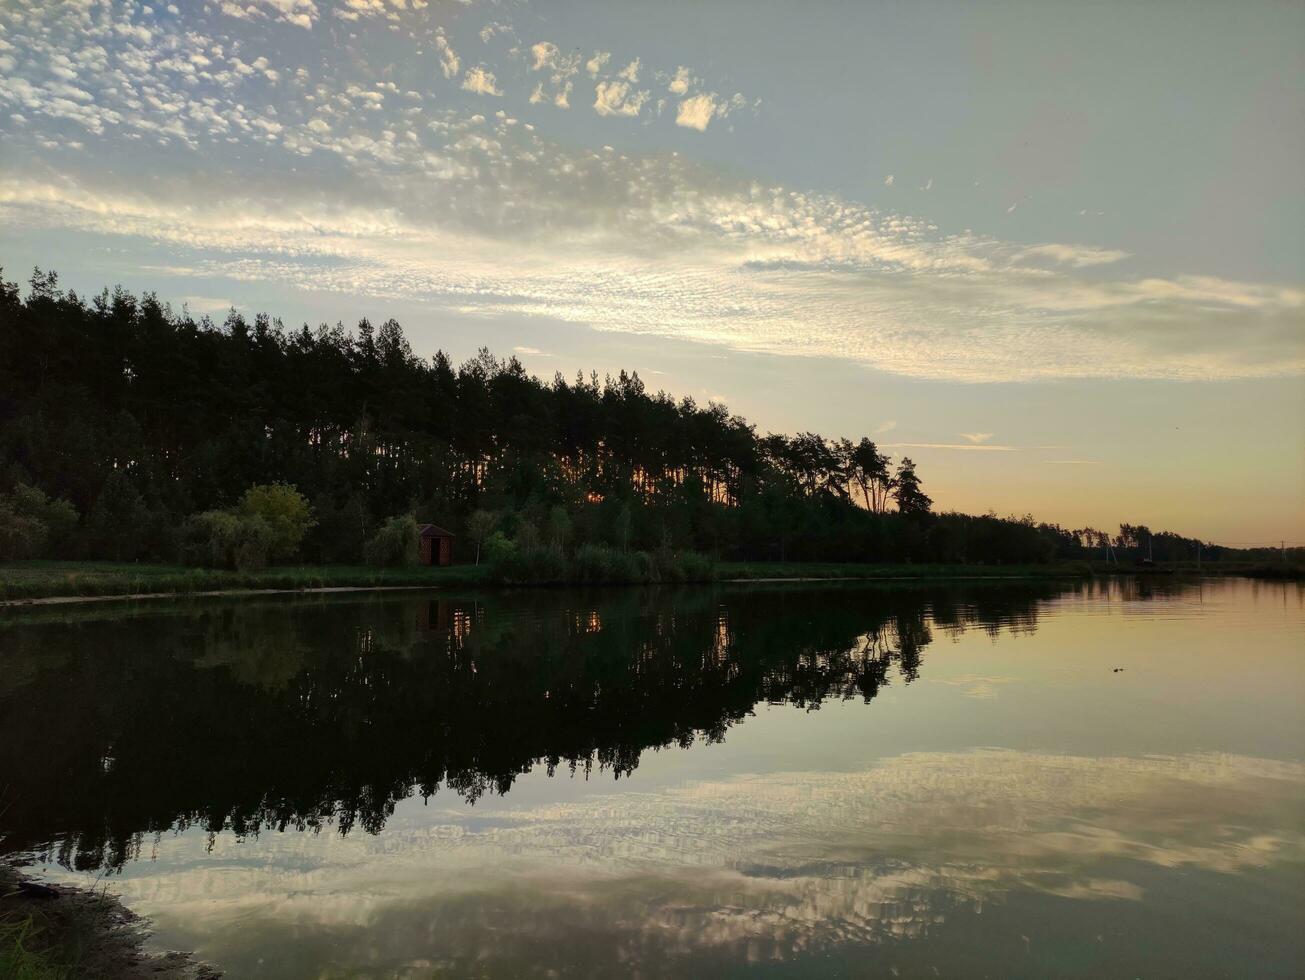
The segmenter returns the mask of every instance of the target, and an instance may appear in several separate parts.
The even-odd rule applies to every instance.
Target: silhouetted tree
[[[933,501],[922,491],[913,461],[908,457],[904,457],[899,464],[893,483],[892,492],[899,513],[905,515],[928,515]]]

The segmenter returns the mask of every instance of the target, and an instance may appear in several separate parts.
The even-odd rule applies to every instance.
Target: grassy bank
[[[1284,580],[1305,580],[1305,567],[1291,564],[1217,563],[1175,562],[1146,567],[1097,561],[1071,561],[1040,564],[993,564],[989,565],[814,563],[757,562],[753,563],[724,563],[717,565],[717,577],[722,580],[799,579],[830,579],[843,578],[861,580],[894,579],[1030,578],[1040,579],[1124,575],[1133,576],[1174,575],[1230,576]]]
[[[1008,578],[1013,577],[1038,578],[1086,577],[1095,573],[1090,563],[1068,563],[1033,565],[880,564],[845,563],[746,562],[742,563],[723,563],[717,566],[720,580],[805,579],[850,579],[865,580],[890,579]]]
[[[1062,578],[1114,574],[1144,574],[1146,570],[1097,562],[1074,562],[1027,565],[878,564],[769,562],[686,563],[650,579],[634,552],[617,560],[606,554],[590,561],[567,560],[556,566],[534,567],[534,563],[494,566],[377,568],[365,566],[277,566],[256,573],[132,563],[35,561],[0,563],[0,601],[58,597],[187,594],[222,591],[408,587],[461,587],[498,584],[517,585],[616,584],[655,581],[734,581],[787,579],[924,580],[979,578]],[[1202,574],[1300,580],[1305,570],[1296,565],[1206,565]],[[1196,573],[1195,563],[1156,567],[1154,574]]]
[[[386,568],[362,566],[283,566],[248,572],[129,563],[44,561],[0,562],[0,602],[51,597],[180,594],[220,591],[398,587],[459,587],[500,584],[520,585],[607,584],[649,581],[643,569],[602,561],[566,561],[554,568],[473,566]],[[1087,565],[1033,566],[869,565],[864,564],[759,562],[755,563],[723,563],[664,576],[667,581],[733,580],[791,578],[854,579],[988,577],[1057,577],[1092,574]],[[628,565],[639,565],[633,552]]]
[[[92,977],[104,980],[216,980],[222,975],[184,953],[147,953],[143,947],[148,934],[143,922],[106,891],[36,884],[5,863],[0,863],[0,977],[4,980],[73,980]]]
[[[472,566],[387,568],[360,566],[280,566],[252,572],[129,563],[93,562],[24,561],[0,563],[0,600],[8,600],[66,596],[102,596],[165,593],[181,594],[212,591],[266,589],[290,590],[355,587],[464,586],[486,582],[486,569]]]

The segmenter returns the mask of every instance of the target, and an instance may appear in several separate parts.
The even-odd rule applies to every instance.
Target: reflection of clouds
[[[997,697],[999,685],[1018,682],[1019,678],[1011,676],[989,676],[974,674],[964,674],[949,678],[929,678],[934,683],[938,683],[950,686],[957,686],[965,688],[963,694],[968,697],[983,699],[993,699]]]
[[[897,757],[866,771],[774,774],[692,783],[660,793],[623,793],[484,816],[459,809],[429,811],[406,805],[381,835],[272,834],[243,844],[221,835],[206,857],[204,837],[192,834],[159,843],[160,863],[132,865],[117,885],[131,905],[220,963],[227,947],[253,941],[240,924],[257,921],[268,943],[285,944],[287,929],[373,944],[395,956],[452,948],[492,930],[502,955],[574,920],[601,934],[625,962],[715,949],[764,961],[843,944],[919,937],[957,909],[977,910],[1016,891],[1083,900],[1140,900],[1144,875],[1128,881],[1131,867],[1237,872],[1305,858],[1305,765],[1226,755],[1102,759],[989,750],[967,753],[923,753]]]

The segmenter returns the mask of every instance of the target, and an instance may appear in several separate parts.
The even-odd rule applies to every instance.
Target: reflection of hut
[[[447,600],[440,599],[418,603],[417,626],[418,631],[445,631],[449,630],[450,605]]]
[[[432,524],[422,524],[420,528],[419,563],[423,565],[447,566],[451,564],[452,545],[454,537],[450,532]]]

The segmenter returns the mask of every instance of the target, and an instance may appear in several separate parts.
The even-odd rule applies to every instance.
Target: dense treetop
[[[397,321],[291,328],[261,313],[250,321],[233,309],[221,324],[175,311],[151,293],[139,298],[119,288],[85,300],[37,269],[26,297],[0,274],[0,495],[0,525],[35,511],[12,495],[33,490],[76,508],[72,529],[64,512],[42,552],[113,558],[176,558],[186,517],[241,506],[253,485],[295,486],[311,504],[314,526],[302,543],[302,556],[314,561],[356,561],[386,519],[407,513],[483,540],[470,518],[481,510],[506,539],[564,547],[596,542],[623,548],[693,548],[719,557],[848,560],[1033,561],[1082,556],[1115,540],[1094,529],[1071,531],[1025,519],[937,515],[911,459],[892,460],[869,440],[828,439],[814,433],[764,434],[722,405],[649,391],[637,373],[542,380],[485,350],[459,366],[441,351],[428,358],[416,356]],[[1192,558],[1196,542],[1134,528],[1163,557]]]

